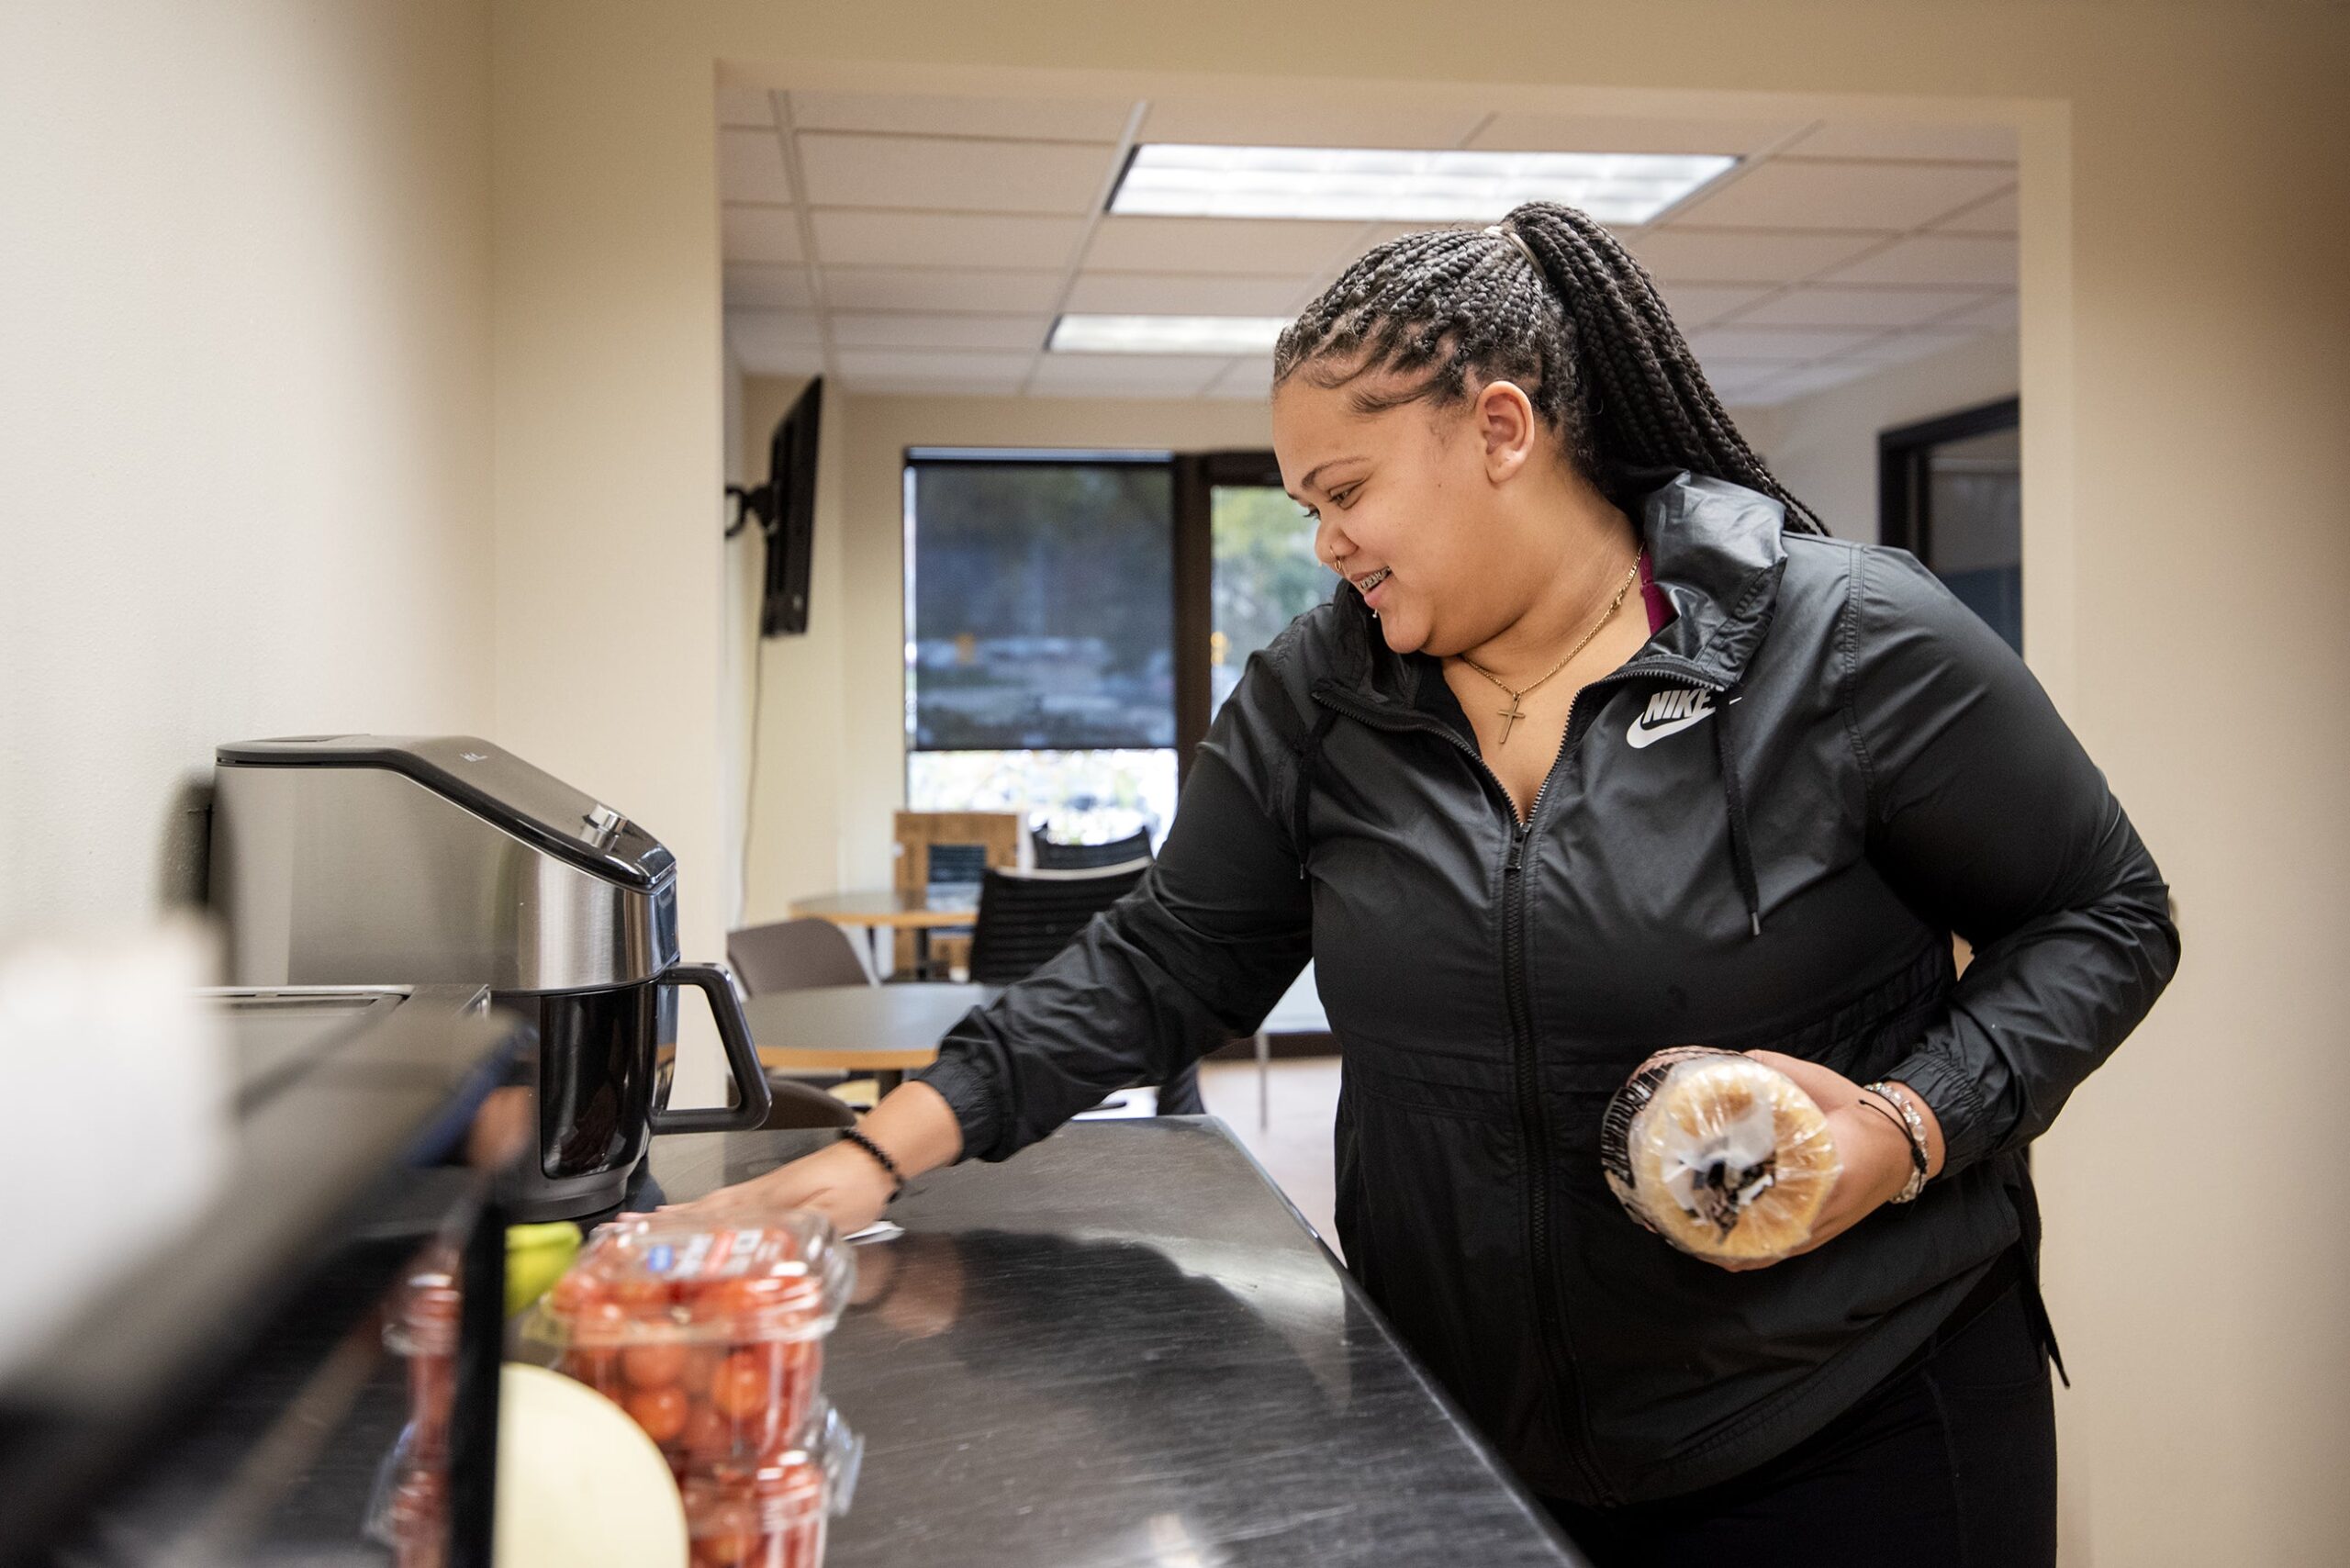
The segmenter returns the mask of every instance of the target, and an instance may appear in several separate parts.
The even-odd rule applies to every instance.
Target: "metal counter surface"
[[[831,1568],[968,1564],[1032,1568],[1146,1564],[1172,1568],[1439,1563],[1494,1568],[1583,1563],[1402,1348],[1360,1292],[1221,1123],[1206,1117],[1074,1124],[1003,1165],[965,1164],[916,1180],[890,1212],[906,1235],[860,1247],[856,1297],[828,1347],[825,1390],[868,1445],[853,1509],[833,1526]],[[655,1138],[652,1170],[673,1203],[758,1174],[832,1135],[755,1133]]]

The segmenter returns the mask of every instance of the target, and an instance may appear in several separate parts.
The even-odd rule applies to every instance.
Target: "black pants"
[[[1595,1509],[1551,1499],[1547,1504],[1565,1532],[1599,1568],[2053,1568],[2055,1559],[2055,1441],[2048,1364],[2026,1285],[2017,1283],[1966,1321],[1942,1330],[1923,1352],[1820,1431],[1753,1472],[1695,1494],[1610,1509]]]

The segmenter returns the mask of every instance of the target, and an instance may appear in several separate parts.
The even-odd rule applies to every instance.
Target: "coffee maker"
[[[536,1046],[522,1074],[535,1098],[536,1148],[515,1175],[505,1206],[517,1220],[583,1217],[618,1205],[653,1134],[755,1129],[767,1117],[771,1096],[731,980],[722,966],[679,963],[674,856],[628,817],[491,744],[468,736],[416,737],[335,734],[247,741],[218,747],[210,856],[211,902],[226,926],[229,983],[237,986],[487,984],[496,1002],[536,1025]],[[736,1095],[732,1106],[669,1110],[662,1058],[676,1043],[677,993],[687,986],[703,991],[717,1025]]]

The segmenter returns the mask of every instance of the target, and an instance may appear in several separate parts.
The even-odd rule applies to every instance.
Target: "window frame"
[[[1880,431],[1877,441],[1880,543],[1908,550],[1921,561],[1930,563],[1931,522],[1926,465],[1932,449],[1945,442],[2020,428],[2020,397],[2010,397],[1924,420]]]

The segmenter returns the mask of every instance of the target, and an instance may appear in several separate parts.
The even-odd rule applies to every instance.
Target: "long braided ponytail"
[[[1280,336],[1273,357],[1276,386],[1301,372],[1315,385],[1337,389],[1377,370],[1420,377],[1416,384],[1382,393],[1358,387],[1350,400],[1363,413],[1424,399],[1444,404],[1465,397],[1469,375],[1514,381],[1562,439],[1568,457],[1585,476],[1601,483],[1616,468],[1672,466],[1737,483],[1781,501],[1791,531],[1825,532],[1817,517],[1785,488],[1736,429],[1667,311],[1650,276],[1606,228],[1573,207],[1540,201],[1517,207],[1504,222],[1510,234],[1445,229],[1408,234],[1376,247],[1357,261]]]

